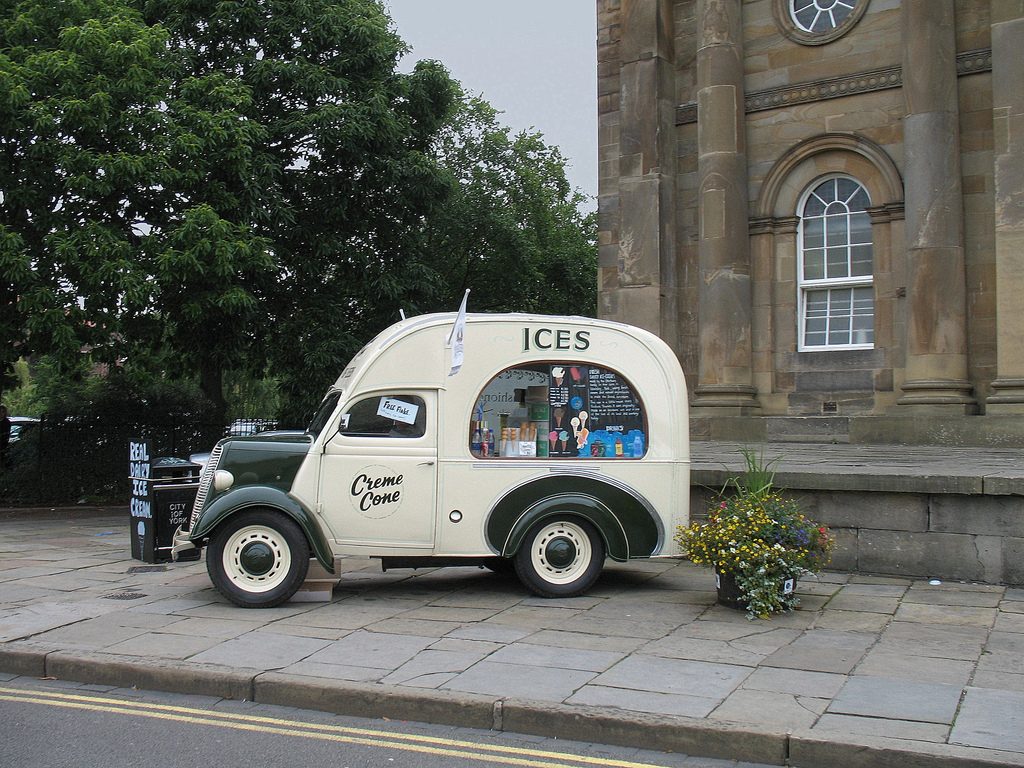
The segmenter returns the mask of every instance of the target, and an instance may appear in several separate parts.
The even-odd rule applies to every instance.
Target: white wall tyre
[[[552,598],[577,596],[583,593],[596,581],[603,567],[605,556],[603,540],[593,525],[581,518],[548,518],[534,525],[528,533],[515,557],[516,574],[526,587],[539,596]]]
[[[310,547],[299,525],[284,514],[265,509],[258,509],[239,513],[229,518],[215,530],[206,552],[207,570],[216,589],[230,601],[243,608],[265,608],[280,605],[292,597],[304,581],[309,567]]]

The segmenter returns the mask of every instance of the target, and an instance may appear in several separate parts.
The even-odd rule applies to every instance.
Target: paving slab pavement
[[[211,588],[203,562],[149,565],[130,559],[128,515],[63,511],[0,515],[0,680],[23,675],[233,698],[367,716],[443,723],[667,750],[700,756],[804,767],[1024,766],[1024,589],[833,573],[799,582],[802,610],[766,621],[749,621],[744,613],[716,605],[712,574],[680,560],[610,564],[594,589],[582,598],[548,601],[531,596],[516,580],[476,568],[381,572],[378,562],[349,557],[330,603],[292,603],[270,610],[243,610],[228,603]]]

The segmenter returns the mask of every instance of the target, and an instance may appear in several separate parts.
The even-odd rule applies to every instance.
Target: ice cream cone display
[[[592,458],[628,460],[644,458],[648,451],[648,437],[642,404],[634,389],[622,374],[599,366],[577,362],[566,363],[555,360],[529,368],[511,368],[500,374],[480,393],[470,426],[470,444],[473,455],[480,457],[566,459]],[[487,413],[500,425],[494,432],[497,442],[491,449]]]
[[[560,429],[565,415],[565,408],[556,407],[553,412],[555,423],[556,428]]]
[[[590,430],[586,428],[586,423],[589,417],[588,411],[580,411],[578,419],[579,423],[579,428],[576,432],[577,442],[577,449],[583,449],[586,445]]]

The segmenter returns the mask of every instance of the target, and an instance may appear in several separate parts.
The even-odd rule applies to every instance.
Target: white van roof
[[[457,313],[438,313],[406,319],[382,331],[356,355],[334,385],[348,396],[413,389],[428,389],[444,393],[446,441],[461,445],[479,395],[491,380],[506,370],[534,365],[588,365],[614,371],[640,395],[653,436],[651,456],[688,457],[688,392],[678,358],[667,344],[651,332],[626,324],[583,317],[514,313],[494,314],[476,313],[467,315],[464,336],[464,360],[460,371],[452,376],[452,357],[449,342]]]
[[[630,357],[655,358],[674,374],[682,376],[676,356],[664,341],[649,331],[623,323],[584,317],[515,313],[471,313],[466,316],[465,358],[464,369],[485,370],[508,367],[518,362],[559,359],[606,364],[615,369],[629,368]],[[446,387],[449,383],[451,349],[448,342],[458,314],[453,312],[427,314],[402,320],[385,329],[360,350],[335,382],[336,389],[349,390],[354,386],[364,387],[368,376],[386,386],[398,383]],[[581,350],[573,335],[567,345],[545,333],[546,329],[586,333],[587,346]],[[538,331],[551,346],[524,344],[524,334]]]

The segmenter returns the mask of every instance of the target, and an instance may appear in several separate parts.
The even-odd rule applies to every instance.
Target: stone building
[[[652,329],[675,346],[688,377],[694,437],[1024,445],[1024,0],[598,0],[600,315]]]

